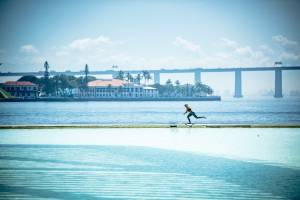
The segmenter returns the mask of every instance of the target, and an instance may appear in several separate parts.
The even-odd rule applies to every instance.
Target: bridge
[[[160,83],[160,74],[166,73],[170,74],[171,73],[194,73],[194,79],[195,83],[197,82],[201,82],[202,73],[221,72],[230,72],[235,74],[235,86],[234,97],[238,98],[242,98],[242,72],[268,71],[274,71],[275,75],[275,79],[274,83],[275,91],[274,98],[282,98],[282,70],[300,70],[300,66],[289,66],[285,67],[279,66],[277,67],[250,67],[240,68],[242,67],[236,68],[199,68],[177,69],[166,69],[146,70],[150,73],[154,75],[154,83]],[[0,76],[22,76],[27,75],[44,76],[43,70],[38,72],[13,72],[1,73],[0,71]],[[111,75],[114,77],[118,71],[112,70],[104,70],[100,71],[90,71],[89,74],[92,75]],[[51,75],[57,75],[61,74],[72,75],[84,75],[84,71],[68,71],[62,72],[50,71]],[[125,73],[136,74],[142,74],[144,70],[121,70]]]

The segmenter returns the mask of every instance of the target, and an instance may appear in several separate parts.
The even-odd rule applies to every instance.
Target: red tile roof
[[[37,85],[33,83],[28,81],[8,81],[4,83],[4,85],[11,86],[35,86]]]
[[[97,80],[89,82],[88,81],[88,86],[91,87],[108,87],[110,85],[113,87],[117,87],[122,86],[128,82],[122,80],[116,79],[112,79],[110,80]]]

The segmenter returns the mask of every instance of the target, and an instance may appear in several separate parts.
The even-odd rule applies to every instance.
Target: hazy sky
[[[300,28],[299,24],[300,14],[300,1],[284,0],[255,0],[221,1],[217,0],[191,1],[164,0],[160,1],[103,1],[79,0],[75,1],[57,0],[0,0],[0,25],[1,29],[0,48],[0,71],[42,71],[43,61],[48,60],[51,69],[58,71],[83,69],[85,64],[89,64],[91,70],[109,69],[113,64],[118,65],[120,69],[159,68],[215,67],[272,66],[275,61],[282,61],[284,65],[300,65]],[[274,89],[274,73],[243,73],[244,90],[252,93],[262,89]],[[221,90],[231,90],[233,86],[233,74],[204,74],[203,80]],[[300,89],[297,83],[300,79],[300,72],[284,73],[283,85],[285,90]],[[186,82],[193,78],[188,75],[173,78]]]

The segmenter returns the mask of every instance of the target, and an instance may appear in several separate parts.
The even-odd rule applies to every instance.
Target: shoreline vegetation
[[[12,85],[5,85],[9,83],[5,83],[4,84],[5,88],[10,91],[0,91],[0,102],[40,101],[62,101],[66,102],[71,101],[220,101],[221,97],[213,94],[214,92],[210,86],[200,82],[196,82],[193,84],[182,84],[177,80],[173,82],[169,79],[163,84],[156,82],[149,84],[149,80],[153,79],[149,71],[144,71],[140,74],[135,75],[121,71],[116,71],[111,80],[119,80],[117,81],[110,81],[108,85],[104,85],[104,83],[97,85],[90,84],[97,80],[108,81],[108,79],[98,79],[93,76],[89,76],[89,72],[88,65],[85,66],[84,72],[84,76],[77,77],[63,74],[52,76],[50,76],[48,61],[46,61],[44,65],[45,70],[43,77],[37,77],[33,75],[26,75],[22,77],[15,83],[10,83]],[[37,88],[34,92],[34,95],[29,95],[25,93],[32,88],[19,87],[13,85],[21,82],[32,83]],[[114,82],[122,82],[121,85]],[[6,95],[11,92],[11,96]]]

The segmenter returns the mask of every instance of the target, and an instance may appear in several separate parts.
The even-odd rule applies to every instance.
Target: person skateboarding
[[[187,112],[188,113],[187,118],[189,122],[189,123],[186,124],[192,124],[190,118],[192,116],[193,116],[197,119],[202,118],[206,119],[206,117],[202,116],[198,116],[195,114],[196,113],[192,111],[191,107],[187,104],[183,105],[185,106],[186,110],[184,114],[184,116]]]

